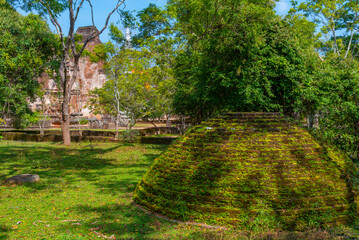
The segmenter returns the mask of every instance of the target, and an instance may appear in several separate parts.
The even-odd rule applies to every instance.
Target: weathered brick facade
[[[90,61],[89,57],[82,57],[79,63],[79,67],[80,71],[76,82],[73,87],[73,95],[71,101],[71,105],[73,112],[82,113],[84,117],[94,117],[90,110],[87,106],[89,99],[89,91],[102,87],[106,80],[106,77],[103,70],[103,61],[95,63]],[[83,36],[84,41],[94,30],[99,31],[95,28],[91,26],[89,27],[81,27],[77,29],[76,33]],[[97,45],[102,44],[98,36],[88,43],[86,49],[90,51]]]
[[[79,73],[76,81],[72,89],[72,95],[70,103],[71,114],[84,117],[96,117],[91,112],[87,105],[89,101],[89,91],[98,88],[102,87],[106,80],[106,77],[103,70],[103,63],[102,61],[95,63],[90,61],[89,57],[81,57],[79,64]],[[39,81],[45,91],[44,99],[39,99],[34,103],[31,104],[32,109],[40,109],[43,107],[46,115],[50,116],[53,120],[60,119],[61,113],[62,93],[55,82],[50,78],[48,74],[44,73]],[[91,26],[81,27],[77,29],[76,34],[82,35],[82,42],[94,31],[98,31],[95,27]],[[88,43],[86,49],[92,51],[95,46],[101,44],[99,37],[96,37]],[[71,65],[71,61],[67,63]]]

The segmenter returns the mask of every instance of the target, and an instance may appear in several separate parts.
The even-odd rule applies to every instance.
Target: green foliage
[[[78,123],[79,121],[79,124],[84,125],[88,123],[88,120],[86,119],[79,119]]]
[[[319,113],[319,129],[313,130],[322,138],[332,142],[344,150],[350,155],[357,158],[359,157],[359,69],[359,65],[357,61],[348,59],[344,60],[338,58],[334,59],[328,59],[322,64],[322,68],[318,72],[315,79],[304,92],[307,99],[311,99],[311,101],[316,108],[317,113]]]
[[[242,111],[280,111],[291,115],[301,103],[300,86],[303,80],[307,78],[311,67],[305,59],[307,49],[312,43],[308,41],[302,44],[299,37],[308,34],[295,30],[299,24],[289,19],[284,20],[275,16],[270,2],[264,1],[255,2],[247,1],[223,1],[217,2],[176,0],[169,3],[175,10],[179,30],[184,36],[188,43],[187,49],[178,55],[175,70],[175,74],[178,81],[174,103],[176,112],[201,119],[205,118],[216,112],[229,110]]]
[[[45,2],[34,0],[30,0],[25,2],[20,0],[6,0],[13,6],[17,6],[21,8],[22,10],[27,11],[33,11],[37,12],[42,16],[44,16],[48,14],[48,10],[51,9],[52,13],[53,13],[54,17],[57,17],[63,12],[67,9],[70,3],[66,0],[48,0],[46,1],[46,5],[42,4]]]
[[[52,59],[57,42],[55,37],[50,31],[46,23],[38,16],[31,14],[25,17],[19,14],[6,3],[2,2],[0,8],[0,27],[1,31],[0,42],[0,114],[1,118],[11,118],[14,126],[18,128],[26,126],[27,122],[27,117],[32,114],[28,107],[28,99],[34,99],[39,87],[37,77],[47,69],[56,64]]]
[[[93,92],[97,97],[92,100],[94,108],[98,110],[102,109],[105,112],[115,116],[121,111],[124,111],[131,120],[129,124],[130,129],[137,122],[135,121],[145,115],[149,108],[148,104],[151,99],[151,94],[154,90],[152,83],[152,79],[150,65],[150,59],[146,57],[147,52],[143,51],[138,51],[130,49],[123,49],[114,56],[107,64],[107,68],[106,72],[109,79],[100,90],[99,88]]]
[[[109,35],[113,41],[119,44],[123,44],[123,43],[125,39],[124,35],[123,35],[122,31],[121,31],[112,23],[109,27],[110,32]]]
[[[320,227],[355,221],[359,208],[359,170],[345,155],[329,146],[318,143],[308,132],[275,113],[233,113],[206,121],[192,128],[157,159],[138,185],[134,195],[134,200],[145,208],[169,217],[189,221],[202,222],[213,225],[226,225],[253,231],[266,231],[270,229],[293,229],[302,230],[307,228]]]
[[[294,1],[291,15],[301,19],[302,14],[315,23],[322,25],[321,33],[327,37],[317,41],[316,47],[323,55],[323,62],[317,65],[310,78],[305,80],[303,86],[304,105],[302,109],[306,112],[313,114],[315,113],[319,114],[319,129],[315,130],[321,138],[328,140],[335,144],[352,156],[359,156],[359,147],[357,125],[358,119],[357,114],[358,110],[357,106],[358,72],[358,65],[354,58],[358,50],[356,46],[357,32],[355,28],[358,22],[356,14],[358,10],[353,1],[343,1],[339,0],[329,1],[324,0],[322,1],[310,1],[304,2],[299,5]]]
[[[106,66],[106,70],[109,80],[102,89],[98,89],[94,93],[96,97],[92,99],[92,105],[94,110],[102,110],[116,117],[120,112],[125,112],[131,120],[129,125],[130,129],[139,117],[148,120],[152,120],[172,113],[172,97],[174,92],[173,63],[173,54],[175,41],[170,36],[166,36],[165,32],[160,26],[155,24],[158,18],[156,15],[164,14],[164,11],[151,4],[148,8],[138,13],[139,22],[134,25],[138,25],[139,33],[133,39],[133,49],[129,49],[122,33],[115,25],[110,25],[111,37],[119,48],[112,47],[108,47],[106,53],[109,57]],[[123,25],[128,26],[134,24],[126,24],[126,22],[138,21],[132,14],[127,13],[123,16],[127,19]]]
[[[151,103],[153,106],[152,110],[145,116],[145,119],[153,119],[164,116],[164,115],[169,116],[173,111],[172,103],[175,90],[175,82],[174,73],[175,57],[184,44],[176,29],[175,23],[171,11],[168,9],[162,9],[153,4],[149,4],[149,6],[138,13],[135,19],[138,27],[138,34],[133,37],[133,45],[137,48],[145,48],[150,54],[151,62],[153,66],[152,71],[154,82],[156,86],[156,96]]]
[[[336,57],[347,58],[356,58],[359,51],[358,44],[359,30],[358,32],[359,16],[358,0],[309,0],[298,4],[298,1],[292,1],[293,7],[291,10],[291,14],[296,13],[302,14],[319,26],[321,34],[328,37],[322,39],[319,46],[321,50],[327,57],[332,55]]]
[[[305,15],[308,20],[321,26],[320,33],[326,37],[318,38],[316,46],[322,57],[322,62],[316,66],[310,77],[305,80],[303,86],[303,94],[304,98],[302,110],[312,114],[316,113],[319,114],[319,129],[314,130],[319,137],[335,144],[345,151],[354,158],[359,158],[359,142],[358,135],[359,131],[358,104],[359,75],[358,72],[359,68],[357,55],[359,51],[358,46],[358,29],[359,17],[358,1],[334,0],[318,0],[313,1],[309,0],[300,4],[294,1],[291,16],[301,20]]]
[[[108,43],[96,45],[92,50],[91,52],[87,51],[90,58],[90,61],[93,62],[105,61],[109,59],[112,54],[114,54],[115,50],[115,48],[113,44],[109,42]],[[84,50],[84,57],[86,53]]]
[[[35,125],[35,124],[38,125],[42,126],[42,122],[50,119],[49,117],[45,115],[43,111],[37,111],[39,110],[32,112],[33,113],[26,117],[28,124]]]

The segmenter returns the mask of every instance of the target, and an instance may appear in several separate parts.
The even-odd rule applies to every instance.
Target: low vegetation
[[[56,143],[0,142],[0,180],[2,181],[11,176],[26,173],[40,174],[41,182],[19,186],[0,186],[0,239],[102,239],[109,238],[114,235],[113,239],[264,239],[268,238],[285,239],[342,239],[359,235],[355,228],[346,227],[339,229],[312,229],[302,232],[272,231],[241,231],[234,229],[213,229],[168,221],[157,217],[142,210],[132,203],[132,195],[138,182],[157,156],[159,156],[167,147],[155,145],[123,144],[103,143],[99,144],[81,143],[66,148]]]
[[[242,113],[238,115],[233,114],[220,118],[214,118],[194,127],[162,154],[143,178],[134,195],[134,201],[153,211],[184,221],[204,222],[211,225],[230,226],[249,231],[268,229],[305,230],[309,228],[334,226],[344,223],[358,223],[359,193],[358,170],[349,158],[330,147],[316,142],[308,132],[275,113]]]
[[[42,180],[38,183],[19,186],[0,186],[0,239],[84,239],[115,235],[116,238],[139,238],[145,234],[150,236],[154,234],[154,230],[159,221],[138,210],[131,202],[132,193],[136,185],[148,167],[165,147],[150,145],[116,144],[75,144],[71,147],[67,148],[55,143],[41,143],[1,142],[0,147],[0,175],[1,181],[16,174],[31,173],[38,174]]]

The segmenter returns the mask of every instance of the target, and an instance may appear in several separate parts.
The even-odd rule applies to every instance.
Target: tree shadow
[[[4,225],[0,225],[0,240],[4,240],[9,238],[7,234],[6,233],[11,231],[12,230],[8,227]]]
[[[96,193],[103,193],[107,195],[116,195],[120,198],[126,198],[125,202],[129,202],[133,192],[139,180],[158,155],[157,152],[162,151],[167,146],[148,145],[144,146],[135,144],[122,144],[96,147],[98,146],[90,144],[88,145],[70,148],[60,146],[42,145],[31,146],[27,145],[11,146],[0,146],[0,157],[1,161],[0,170],[3,174],[1,178],[6,178],[15,174],[29,173],[39,174],[41,181],[33,184],[24,184],[25,190],[31,193],[51,188],[57,188],[54,190],[65,191],[74,188],[78,189],[76,182],[88,182],[95,189]],[[143,239],[146,234],[154,231],[150,226],[153,222],[151,217],[141,211],[131,204],[113,204],[110,202],[103,206],[92,207],[84,205],[80,205],[73,208],[73,211],[81,213],[98,212],[102,214],[93,221],[81,222],[82,226],[78,226],[74,225],[70,222],[61,224],[66,229],[79,227],[86,228],[86,233],[90,229],[103,226],[103,230],[96,231],[105,234],[120,236],[124,234],[130,238],[139,239]],[[118,218],[130,219],[128,222],[124,221],[116,222]],[[39,159],[39,164],[32,162]],[[10,169],[16,165],[19,166],[15,169]],[[136,156],[131,155],[133,149]],[[95,220],[99,223],[92,224]],[[4,240],[6,236],[4,231]]]
[[[128,194],[134,191],[139,179],[144,175],[153,162],[155,158],[159,156],[159,154],[143,154],[140,163],[124,163],[116,164],[115,168],[121,168],[125,172],[127,177],[119,179],[117,175],[113,175],[105,171],[97,171],[96,174],[90,174],[87,172],[80,172],[77,174],[87,181],[92,182],[100,192],[104,193],[113,194],[118,194],[119,192]],[[102,176],[107,175],[107,177],[113,176],[113,178],[107,179],[104,181],[99,181],[99,175]]]
[[[116,204],[112,204],[96,207],[92,207],[85,205],[78,205],[73,210],[79,213],[91,213],[101,215],[88,221],[81,222],[81,226],[75,226],[70,223],[68,223],[61,228],[58,232],[63,232],[69,229],[81,228],[88,232],[92,232],[93,235],[97,234],[108,237],[115,235],[115,239],[152,239],[151,234],[155,234],[156,230],[156,224],[158,224],[158,219],[140,210],[133,203],[118,203]]]
[[[115,170],[119,168],[123,168],[127,169],[127,174],[134,174],[133,181],[145,172],[143,168],[149,166],[153,161],[157,154],[145,154],[140,160],[136,159],[130,164],[126,162],[122,163],[117,161],[117,158],[112,155],[106,158],[102,155],[113,152],[117,149],[136,146],[135,144],[127,143],[123,143],[105,148],[90,144],[82,146],[70,148],[59,146],[44,146],[38,145],[34,147],[27,145],[5,146],[0,146],[0,163],[1,161],[0,170],[6,170],[6,174],[3,173],[0,177],[3,180],[14,175],[27,173],[38,174],[42,180],[35,184],[24,184],[35,190],[42,190],[46,188],[50,185],[65,183],[70,187],[73,182],[78,181],[77,177],[93,182],[98,181],[100,177],[114,174]],[[98,187],[112,190],[116,190],[121,183],[111,182],[105,183],[96,183]],[[148,146],[148,148],[162,150],[164,146]]]

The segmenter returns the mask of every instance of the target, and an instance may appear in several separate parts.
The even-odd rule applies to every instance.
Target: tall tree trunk
[[[69,89],[69,81],[68,70],[66,64],[67,59],[67,55],[65,52],[64,55],[60,63],[60,67],[59,72],[61,82],[63,93],[63,99],[61,115],[62,119],[61,120],[61,125],[63,140],[64,145],[69,145],[71,144],[70,131],[70,127],[69,108],[70,96],[71,96],[68,89]]]
[[[78,71],[78,65],[79,55],[78,57],[74,57],[73,62],[74,66],[73,67],[73,72],[71,76],[70,77],[69,71],[70,69],[65,68],[63,86],[63,93],[62,114],[62,130],[64,146],[65,145],[69,146],[71,144],[70,129],[70,108],[69,103],[70,105],[72,87],[77,77]],[[66,63],[65,61],[64,65],[64,67]],[[68,74],[69,76],[66,75]]]
[[[118,140],[119,132],[119,119],[120,115],[118,112],[116,116],[115,127],[115,133],[116,131],[115,135],[115,139]]]
[[[70,96],[70,92],[65,90],[64,91],[64,95],[62,107],[62,127],[63,143],[68,146],[71,144],[70,129],[70,117],[69,108]]]
[[[72,74],[70,74],[70,70],[71,70],[70,66],[66,66],[66,62],[67,58],[65,58],[64,65],[64,69],[66,69],[64,73],[63,90],[63,94],[62,115],[62,127],[63,139],[64,145],[68,145],[67,146],[71,144],[70,129],[70,106],[69,106],[71,98],[71,94],[73,85],[76,81],[79,70],[79,60],[81,55],[77,54],[72,58],[73,70]],[[74,43],[73,41],[72,49],[73,47],[73,51],[75,51]],[[60,68],[61,70],[61,65]]]

